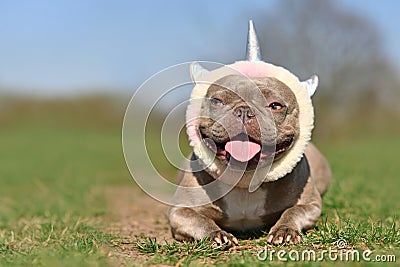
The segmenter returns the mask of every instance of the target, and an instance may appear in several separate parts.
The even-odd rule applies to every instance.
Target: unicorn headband
[[[277,79],[284,83],[291,89],[295,96],[299,106],[299,123],[300,133],[298,138],[289,152],[282,158],[278,161],[273,163],[269,172],[263,181],[274,181],[284,176],[291,171],[303,156],[306,147],[311,138],[314,120],[314,114],[311,97],[315,92],[318,85],[318,77],[314,75],[306,81],[300,81],[296,76],[286,69],[266,62],[263,59],[255,28],[252,20],[249,20],[249,24],[248,37],[246,51],[246,60],[238,61],[232,64],[226,65],[222,68],[211,71],[205,69],[197,62],[192,63],[191,68],[191,77],[195,85],[191,95],[191,101],[186,111],[187,131],[191,145],[197,155],[203,155],[200,159],[209,166],[208,170],[212,172],[219,169],[217,166],[218,162],[214,161],[211,155],[207,155],[207,148],[203,147],[197,128],[196,116],[200,116],[200,106],[193,101],[195,99],[200,99],[205,97],[210,83],[227,74],[226,68],[236,71],[234,72],[250,77],[272,77]],[[204,81],[210,82],[204,85]]]

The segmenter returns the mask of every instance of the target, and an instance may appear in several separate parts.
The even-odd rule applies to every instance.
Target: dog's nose
[[[255,115],[251,108],[247,106],[238,106],[234,111],[234,115],[238,117],[243,123],[246,123],[250,121]]]

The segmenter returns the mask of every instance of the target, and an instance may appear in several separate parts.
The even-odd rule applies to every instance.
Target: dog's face
[[[226,165],[235,166],[241,166],[245,163],[246,169],[251,170],[264,162],[272,159],[277,161],[289,150],[299,135],[299,108],[294,94],[289,87],[275,78],[266,77],[260,78],[250,78],[238,75],[228,75],[218,80],[209,87],[205,99],[202,104],[198,127],[203,141],[216,155],[217,160]]]

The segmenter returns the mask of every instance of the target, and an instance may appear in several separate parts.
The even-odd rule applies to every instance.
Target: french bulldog
[[[270,229],[266,239],[268,243],[278,244],[287,243],[296,244],[302,241],[301,232],[314,227],[320,216],[322,207],[322,195],[327,191],[331,178],[331,171],[327,160],[310,141],[313,124],[313,111],[311,97],[317,86],[318,80],[315,76],[305,82],[301,82],[287,70],[262,61],[240,61],[228,66],[236,72],[214,75],[208,84],[200,84],[208,72],[197,63],[193,63],[191,72],[195,87],[192,93],[191,102],[197,98],[198,102],[189,105],[187,113],[187,130],[193,150],[190,162],[186,164],[179,176],[179,187],[174,196],[176,205],[171,207],[169,213],[169,221],[172,234],[175,239],[182,241],[200,240],[208,237],[217,245],[228,247],[238,245],[238,239],[231,233],[262,229]]]

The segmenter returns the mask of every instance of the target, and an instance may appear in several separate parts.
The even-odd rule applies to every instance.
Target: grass
[[[131,180],[123,159],[120,142],[121,136],[122,111],[114,106],[113,102],[106,98],[77,100],[15,101],[3,106],[0,120],[0,266],[112,266],[109,254],[115,251],[115,244],[126,238],[109,234],[107,230],[109,210],[103,192],[105,187],[117,185],[132,186]],[[338,140],[318,139],[317,144],[327,156],[332,166],[334,177],[332,185],[325,197],[323,215],[316,228],[304,234],[304,243],[298,246],[284,247],[266,246],[264,233],[259,237],[252,237],[240,240],[241,250],[215,250],[208,240],[190,243],[165,242],[152,236],[139,235],[130,239],[130,248],[141,257],[123,260],[127,266],[152,264],[185,265],[255,266],[268,264],[277,265],[298,265],[309,266],[313,262],[280,262],[275,256],[274,261],[258,261],[257,252],[265,248],[285,251],[313,249],[319,254],[325,249],[336,247],[335,242],[339,239],[346,239],[348,247],[362,251],[368,249],[373,251],[373,255],[395,255],[400,262],[400,227],[399,210],[400,169],[397,155],[400,150],[399,131],[387,131],[370,134],[353,131],[354,134]],[[174,170],[163,164],[159,165],[168,174]],[[375,262],[357,262],[359,266],[380,264]],[[334,263],[328,259],[322,265],[330,265]]]
[[[103,231],[103,223],[99,218],[106,213],[105,201],[101,195],[101,187],[123,181],[113,177],[126,177],[127,175],[120,149],[120,136],[116,126],[109,130],[101,127],[101,121],[93,123],[97,109],[92,107],[85,109],[75,122],[71,104],[43,103],[31,101],[3,107],[6,111],[2,112],[0,138],[0,175],[1,179],[0,194],[0,266],[12,265],[21,266],[33,265],[54,266],[78,266],[82,265],[107,266],[109,261],[103,251],[114,237]],[[83,118],[88,120],[86,126],[79,121]],[[70,101],[73,105],[77,105],[76,101]]]
[[[24,218],[20,218],[17,222],[17,225],[6,225],[7,229],[0,230],[0,245],[1,265],[13,264],[18,265],[28,265],[32,264],[43,265],[60,265],[64,266],[79,265],[83,262],[87,263],[92,262],[97,265],[102,262],[106,263],[106,257],[99,252],[101,248],[107,243],[111,236],[91,226],[87,219],[82,219],[73,216],[61,218],[54,216],[47,219],[45,215],[32,217],[28,215]]]
[[[156,264],[161,263],[178,265],[176,264],[182,264],[186,265],[192,263],[199,263],[204,262],[209,259],[213,259],[216,260],[221,254],[220,250],[213,248],[212,243],[207,240],[204,240],[186,243],[169,242],[165,242],[165,244],[159,244],[156,239],[144,236],[139,236],[141,237],[136,237],[136,240],[134,244],[134,248],[144,253],[153,255],[153,258],[148,261],[147,264]]]

